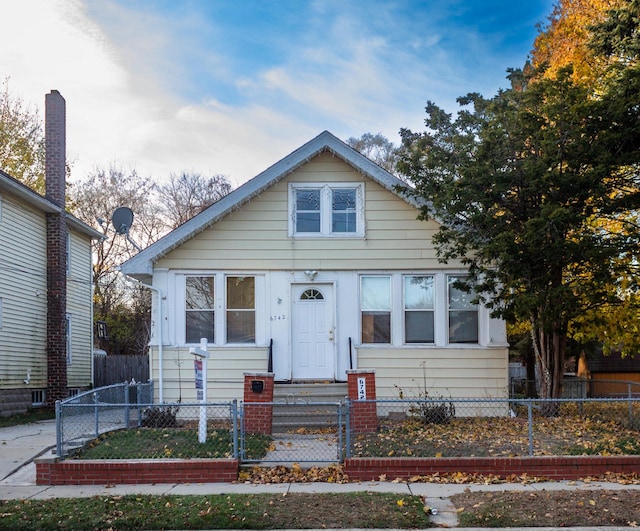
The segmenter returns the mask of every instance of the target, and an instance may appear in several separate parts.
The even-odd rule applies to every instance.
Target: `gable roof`
[[[327,131],[320,134],[264,171],[183,224],[121,265],[121,271],[130,276],[137,277],[151,276],[153,272],[153,263],[210,226],[308,162],[318,154],[327,151],[340,158],[356,170],[415,207],[419,207],[418,203],[407,194],[403,194],[397,187],[408,189],[406,184]]]
[[[35,208],[45,213],[58,213],[62,212],[62,208],[47,199],[5,172],[0,169],[0,190],[14,196],[31,205]],[[94,239],[102,239],[104,235],[99,232],[72,215],[66,212],[66,217],[69,227]]]

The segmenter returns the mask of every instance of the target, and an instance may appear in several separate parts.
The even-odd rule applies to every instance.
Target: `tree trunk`
[[[540,378],[540,399],[554,399],[561,398],[562,394],[563,372],[566,343],[566,336],[561,326],[554,325],[551,331],[547,331],[536,324],[532,323],[532,335],[536,364]],[[558,404],[544,403],[542,409],[543,414],[550,416],[557,415]]]

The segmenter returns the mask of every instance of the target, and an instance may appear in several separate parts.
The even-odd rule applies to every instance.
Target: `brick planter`
[[[351,480],[378,480],[382,474],[391,480],[396,478],[407,479],[415,476],[454,473],[495,475],[501,477],[526,474],[530,476],[544,477],[554,480],[566,480],[603,475],[608,472],[615,473],[640,473],[640,456],[561,456],[555,457],[464,458],[349,458],[345,460],[345,471]]]
[[[117,460],[65,460],[61,461],[56,458],[42,458],[36,460],[36,485],[85,485],[130,484],[179,483],[197,483],[230,482],[236,481],[238,477],[239,463],[237,459],[187,459]]]

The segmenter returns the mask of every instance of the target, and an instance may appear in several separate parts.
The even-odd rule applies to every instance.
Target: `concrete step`
[[[295,403],[324,402],[343,402],[347,394],[347,383],[293,383],[291,384],[275,384],[274,389],[274,402]]]
[[[273,431],[279,433],[296,430],[301,428],[310,429],[318,429],[332,427],[337,429],[338,419],[338,403],[343,403],[347,392],[347,383],[295,383],[291,384],[275,384],[274,389]]]

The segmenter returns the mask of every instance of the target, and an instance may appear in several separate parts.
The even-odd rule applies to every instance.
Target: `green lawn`
[[[74,457],[80,459],[134,459],[165,458],[233,458],[233,439],[231,431],[223,428],[209,429],[204,443],[199,443],[197,429],[162,428],[139,428],[110,432],[102,435],[86,444]],[[272,439],[264,435],[255,434],[246,436],[245,445],[246,456],[250,459],[259,459],[265,455]]]
[[[425,528],[431,526],[420,497],[362,492],[349,494],[279,494],[184,496],[126,496],[82,498],[64,498],[45,500],[22,500],[0,501],[0,529],[21,530],[91,529],[96,530],[137,529],[268,529],[303,528]]]

